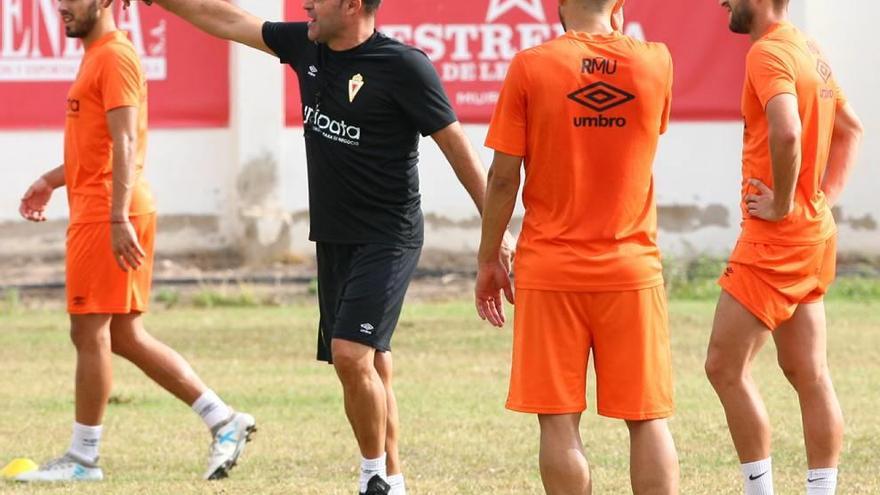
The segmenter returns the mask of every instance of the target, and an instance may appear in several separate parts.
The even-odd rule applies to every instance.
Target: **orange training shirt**
[[[821,186],[829,153],[837,107],[846,101],[833,76],[831,68],[815,43],[790,23],[782,22],[772,27],[761,39],[754,43],[747,56],[747,65],[742,104],[745,124],[743,154],[742,212],[743,218],[741,240],[749,242],[789,245],[805,245],[822,243],[836,233],[835,223]],[[769,101],[778,95],[787,93],[797,97],[802,129],[802,160],[794,198],[795,204],[793,212],[779,222],[770,222],[749,216],[744,199],[746,195],[758,191],[747,182],[750,178],[757,178],[773,189],[773,176],[766,108]]]
[[[146,80],[134,47],[123,32],[116,31],[101,38],[86,50],[77,77],[68,94],[65,133],[64,169],[69,203],[71,224],[110,221],[113,183],[112,178],[112,141],[107,122],[107,111],[128,106],[139,108],[135,178],[130,209],[130,216],[152,213],[155,209],[149,187],[143,178],[143,171],[147,140],[147,97]]]
[[[652,167],[659,137],[666,130],[670,109],[673,73],[670,53],[664,44],[641,42],[617,32],[603,36],[570,32],[539,46],[519,53],[511,63],[486,139],[486,146],[506,154],[525,157],[525,180],[523,192],[525,215],[516,253],[515,274],[517,288],[566,291],[610,291],[637,290],[662,284],[660,254],[656,243],[657,225]]]

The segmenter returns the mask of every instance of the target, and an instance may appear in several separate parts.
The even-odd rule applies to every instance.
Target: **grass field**
[[[93,494],[353,494],[358,455],[342,411],[341,392],[331,367],[313,362],[316,310],[310,303],[284,307],[271,307],[156,310],[147,320],[152,331],[188,357],[205,380],[235,407],[255,414],[260,430],[231,479],[210,484],[199,480],[210,439],[197,417],[123,361],[116,360],[115,390],[106,420],[102,465],[108,480],[101,484],[84,486],[29,487],[0,483],[0,493]],[[541,494],[537,466],[537,429],[535,417],[504,411],[510,344],[509,330],[492,329],[475,318],[470,301],[414,302],[407,306],[395,339],[397,386],[404,431],[402,450],[410,494]],[[20,455],[42,460],[60,454],[67,446],[71,421],[74,354],[67,336],[67,319],[62,312],[20,310],[0,315],[0,464]],[[672,423],[681,458],[683,495],[740,493],[738,468],[719,404],[703,375],[702,364],[714,305],[713,301],[673,301],[671,308],[678,412]],[[880,422],[876,413],[880,408],[880,302],[829,301],[830,357],[835,380],[848,423],[839,494],[880,494]],[[755,373],[771,413],[774,429],[774,462],[777,494],[801,494],[805,465],[796,397],[775,366],[772,344],[762,353]],[[622,423],[586,414],[583,429],[598,494],[629,494],[626,428]]]

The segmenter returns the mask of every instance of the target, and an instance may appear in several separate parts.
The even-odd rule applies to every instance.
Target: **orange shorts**
[[[111,243],[109,222],[79,224],[71,225],[67,233],[66,280],[67,305],[69,314],[124,314],[146,311],[150,297],[152,278],[154,244],[156,228],[156,214],[149,214],[130,218],[140,243],[147,255],[139,270],[126,272],[119,267],[113,256]]]
[[[586,386],[589,355],[592,350],[596,374],[597,412],[604,416],[632,420],[656,419],[671,416],[673,411],[673,393],[667,307],[665,290],[662,285],[642,290],[610,292],[560,292],[521,289],[516,292],[512,370],[507,408],[522,412],[542,414],[567,414],[581,412],[586,409]]]
[[[828,288],[835,278],[836,270],[836,235],[822,244],[803,246],[787,246],[746,242],[738,242],[730,258],[728,267],[719,279],[719,285],[770,329],[775,329],[793,315],[799,304],[803,304],[821,301]]]

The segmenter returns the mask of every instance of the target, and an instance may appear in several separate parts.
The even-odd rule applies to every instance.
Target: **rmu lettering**
[[[65,36],[58,9],[57,0],[0,0],[0,57],[9,59],[14,58],[46,58],[79,57],[82,53],[82,47],[78,39],[69,38]],[[120,30],[127,31],[138,54],[146,55],[142,25],[138,9],[138,3],[133,2],[128,9],[118,9],[117,24]]]
[[[590,74],[599,73],[609,75],[615,74],[617,72],[618,64],[618,60],[610,60],[602,58],[591,58],[582,60],[582,73],[586,73]]]
[[[600,115],[596,117],[574,117],[574,127],[581,127],[620,128],[627,126],[627,119],[620,117],[607,117]]]
[[[432,61],[444,60],[450,62],[511,60],[517,52],[536,46],[566,32],[561,24],[529,23],[513,25],[488,23],[484,24],[448,24],[430,23],[417,25],[403,24],[383,24],[378,28],[386,35],[404,43],[413,45],[424,51]],[[627,23],[625,34],[640,40],[645,40],[645,33],[640,23]]]

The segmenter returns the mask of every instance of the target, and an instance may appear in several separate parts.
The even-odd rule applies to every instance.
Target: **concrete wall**
[[[233,48],[233,115],[229,130],[152,130],[147,171],[164,217],[201,215],[211,221],[175,224],[180,227],[159,244],[167,250],[208,248],[229,245],[246,250],[256,245],[249,256],[262,257],[265,248],[291,248],[307,254],[313,250],[307,241],[307,195],[305,161],[301,129],[281,128],[281,68],[273,59],[245,48]],[[666,252],[680,255],[727,254],[738,233],[738,203],[740,171],[741,122],[713,123],[674,123],[661,143],[656,164],[657,187],[661,221],[661,244]],[[875,93],[880,86],[880,54],[875,50],[852,48],[872,46],[873,20],[880,19],[880,5],[872,0],[848,0],[846,10],[822,0],[793,1],[793,19],[821,41],[831,60],[838,78],[865,123],[868,132],[859,166],[840,205],[841,247],[844,251],[880,254],[880,234],[877,229],[880,208],[874,192],[880,181],[880,140],[880,100]],[[429,138],[421,143],[421,178],[425,212],[428,218],[427,248],[473,250],[477,247],[479,223],[472,204],[434,143]],[[63,152],[61,132],[0,132],[3,179],[0,183],[0,222],[15,220],[19,196],[37,175],[58,164]],[[263,0],[242,0],[242,5],[268,18],[280,18],[279,7]],[[492,153],[482,147],[486,126],[466,126],[466,132],[488,166]],[[0,223],[0,255],[22,248],[23,244],[3,242],[10,225]],[[62,192],[51,207],[50,216],[61,220],[67,213]]]

